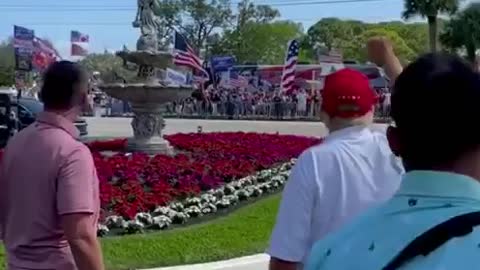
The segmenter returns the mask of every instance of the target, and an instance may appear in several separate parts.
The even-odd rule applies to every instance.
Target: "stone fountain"
[[[115,54],[124,60],[124,63],[135,63],[138,67],[137,79],[141,82],[135,83],[112,83],[99,85],[99,88],[109,95],[113,97],[130,103],[134,115],[131,124],[134,136],[128,139],[128,151],[137,151],[144,152],[148,154],[173,154],[173,149],[169,144],[162,136],[162,131],[165,126],[164,120],[162,116],[162,105],[168,102],[171,102],[191,96],[194,88],[188,87],[173,87],[168,85],[165,81],[165,76],[157,76],[157,71],[162,70],[173,65],[173,55],[168,52],[158,50],[158,30],[160,26],[160,12],[159,0],[140,0],[138,3],[138,11],[133,26],[141,29],[141,35],[137,42],[137,51],[122,50]]]

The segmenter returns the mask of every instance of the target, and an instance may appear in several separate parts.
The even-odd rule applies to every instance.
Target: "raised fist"
[[[383,66],[385,63],[387,58],[390,57],[394,56],[393,47],[391,43],[387,38],[383,37],[373,37],[368,40],[367,45],[367,50],[368,60],[374,63],[379,66]]]

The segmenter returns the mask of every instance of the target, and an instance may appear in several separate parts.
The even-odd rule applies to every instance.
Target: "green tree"
[[[416,54],[421,54],[425,53],[429,51],[428,25],[424,23],[406,23],[398,21],[393,21],[391,22],[384,22],[376,24],[370,24],[369,28],[382,28],[390,31],[394,31],[404,40],[408,47],[412,49]]]
[[[15,62],[14,51],[13,44],[11,39],[0,43],[0,86],[11,86],[15,84],[14,76]]]
[[[315,53],[319,48],[334,49],[340,50],[343,54],[345,60],[352,60],[361,61],[365,59],[364,49],[365,41],[362,35],[368,31],[385,31],[396,38],[401,40],[412,51],[415,56],[428,51],[428,37],[427,24],[423,23],[416,23],[408,24],[397,21],[377,23],[365,23],[360,21],[348,20],[341,20],[337,18],[324,18],[319,21],[308,30],[305,39],[302,43],[302,51],[307,51],[309,56],[314,58]]]
[[[169,0],[169,8],[163,11],[169,16],[168,25],[171,29],[174,28],[178,29],[188,40],[191,45],[199,52],[205,48],[206,42],[211,35],[215,34],[214,30],[227,28],[231,25],[233,17],[233,13],[231,9],[231,4],[229,0]]]
[[[312,47],[324,46],[328,49],[344,49],[352,39],[353,37],[357,36],[362,33],[365,29],[365,25],[361,22],[355,21],[347,21],[341,20],[337,18],[324,18],[319,21],[311,27],[309,29],[307,32],[307,43]]]
[[[438,40],[437,36],[438,32],[438,21],[437,19],[438,15],[446,13],[449,14],[454,14],[458,9],[460,0],[405,0],[404,5],[404,10],[402,15],[405,19],[409,19],[416,16],[426,17],[428,24],[430,50],[434,52],[437,51]]]
[[[365,45],[370,38],[379,36],[388,38],[392,43],[394,50],[396,54],[399,58],[402,63],[407,63],[414,59],[416,56],[415,52],[410,48],[408,46],[401,36],[399,36],[397,32],[389,30],[379,28],[377,29],[372,29],[366,31],[356,38],[356,40],[358,43],[355,48],[358,50],[357,55],[361,56],[360,60],[365,61],[366,59],[366,52]]]
[[[301,39],[303,34],[303,29],[301,25],[290,21],[277,21],[269,23],[253,22],[248,22],[240,30],[230,30],[225,32],[221,40],[212,46],[212,53],[219,55],[235,55],[238,63],[253,62],[264,64],[281,64],[284,60],[286,48],[288,41],[292,39]]]
[[[475,62],[477,49],[480,47],[480,3],[472,3],[465,10],[453,17],[445,24],[445,28],[441,33],[439,38],[442,45],[448,49],[453,51],[462,50],[466,51],[467,59],[473,63]]]
[[[237,8],[238,12],[236,16],[235,15],[236,21],[236,30],[238,30],[244,26],[248,22],[266,23],[270,22],[276,18],[280,17],[280,12],[276,9],[275,9],[268,5],[256,5],[250,0],[243,0],[238,3]]]
[[[86,68],[91,72],[100,72],[100,78],[105,82],[115,82],[123,79],[129,82],[135,81],[136,77],[136,71],[126,69],[122,60],[122,59],[110,53],[104,53],[102,54],[90,54],[79,62],[82,65]]]

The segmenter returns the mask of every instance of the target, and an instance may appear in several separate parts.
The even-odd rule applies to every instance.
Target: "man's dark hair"
[[[72,100],[78,85],[88,79],[88,76],[85,70],[78,64],[68,61],[61,61],[51,64],[44,74],[42,87],[40,93],[40,100],[44,103],[45,109],[51,109],[60,110],[69,109],[72,104]]]
[[[480,129],[478,125],[480,114],[480,76],[473,70],[472,66],[455,56],[444,54],[426,54],[409,65],[396,80],[391,98],[391,115],[395,123],[400,145],[400,154],[407,170],[433,170],[444,169],[469,152],[477,149],[480,144]]]

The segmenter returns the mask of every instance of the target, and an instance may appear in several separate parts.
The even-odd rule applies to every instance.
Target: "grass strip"
[[[208,222],[167,231],[144,234],[105,238],[101,240],[105,263],[108,270],[122,270],[201,263],[229,259],[263,252],[267,246],[274,223],[280,200],[280,195],[276,194],[260,200],[255,203],[241,208],[227,215]],[[0,245],[0,269],[5,269],[5,254]]]

